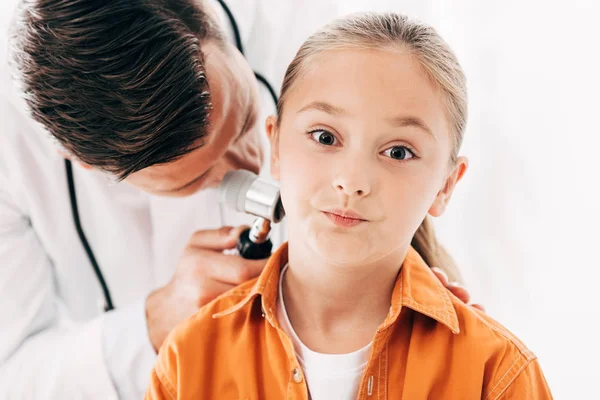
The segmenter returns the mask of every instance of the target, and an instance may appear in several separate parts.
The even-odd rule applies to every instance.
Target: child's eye
[[[335,136],[331,133],[325,130],[320,129],[309,132],[315,141],[322,145],[329,146],[336,144],[337,144],[337,140]]]
[[[415,158],[414,152],[405,146],[394,146],[383,152],[383,154],[395,160],[405,161],[410,159]]]

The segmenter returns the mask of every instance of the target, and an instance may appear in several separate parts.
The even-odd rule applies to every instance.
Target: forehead
[[[288,96],[286,108],[296,110],[313,101],[325,101],[356,114],[363,114],[367,112],[376,117],[403,114],[410,114],[426,120],[434,130],[447,128],[446,123],[444,101],[440,90],[414,55],[407,50],[399,49],[350,49],[326,51],[309,59],[297,80],[292,86]]]

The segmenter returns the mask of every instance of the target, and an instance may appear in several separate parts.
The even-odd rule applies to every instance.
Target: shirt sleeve
[[[507,381],[507,385],[489,396],[488,398],[494,400],[524,399],[533,400],[549,400],[553,398],[543,373],[536,357],[528,363],[522,366],[519,370],[513,371],[515,377],[511,380]]]
[[[156,360],[156,355],[148,335],[145,311],[145,298],[131,305],[108,313],[105,318],[104,331],[104,349],[106,362],[112,379],[117,389],[120,399],[142,399],[148,386],[153,364]]]
[[[70,398],[103,399],[141,399],[148,385],[151,369],[156,357],[148,335],[145,312],[145,299],[84,322],[76,322],[71,319],[55,286],[54,268],[38,238],[34,228],[29,219],[13,199],[10,182],[0,173],[0,321],[0,398],[35,398],[58,399]]]
[[[145,400],[153,400],[174,399],[178,398],[177,386],[178,376],[178,351],[174,350],[173,338],[175,333],[171,332],[160,349],[158,357],[150,378],[150,383],[145,396]]]
[[[151,375],[150,384],[148,388],[144,400],[168,400],[177,399],[175,389],[167,390],[168,385],[165,386],[157,374],[156,370],[153,370]]]
[[[82,323],[71,320],[55,288],[52,263],[43,248],[29,219],[23,214],[10,194],[10,186],[6,178],[0,173],[0,322],[0,398],[7,399],[41,398],[50,399],[84,398],[89,399],[115,399],[117,396],[104,360],[103,345],[103,336],[104,315]]]

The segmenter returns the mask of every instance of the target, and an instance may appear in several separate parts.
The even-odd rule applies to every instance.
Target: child
[[[289,67],[284,80],[277,118],[269,118],[266,129],[272,144],[271,165],[273,178],[280,180],[282,199],[288,219],[289,241],[273,254],[260,277],[219,297],[178,328],[166,339],[153,372],[146,399],[480,399],[552,399],[536,357],[515,337],[496,322],[449,294],[424,262],[435,249],[435,242],[411,247],[412,238],[429,230],[426,215],[441,216],[467,167],[467,159],[458,156],[467,115],[465,77],[454,55],[433,29],[396,14],[367,14],[336,21],[308,39]]]

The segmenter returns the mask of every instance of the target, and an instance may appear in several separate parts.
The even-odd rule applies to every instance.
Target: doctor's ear
[[[432,205],[429,210],[429,214],[434,217],[439,217],[444,213],[453,193],[457,183],[462,179],[468,167],[468,159],[465,157],[458,157],[452,171],[445,181],[444,185],[437,195]]]
[[[266,132],[270,142],[271,154],[270,159],[271,171],[271,175],[273,179],[279,181],[279,176],[280,172],[279,167],[279,134],[277,124],[277,117],[273,115],[267,118],[266,123]]]

